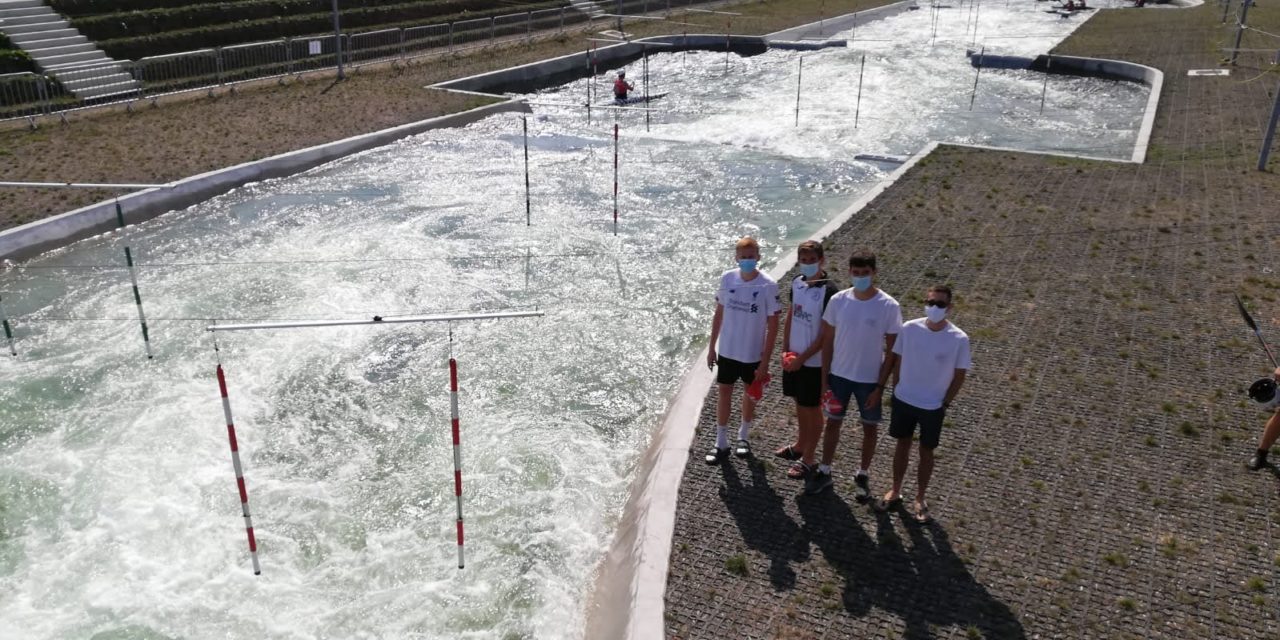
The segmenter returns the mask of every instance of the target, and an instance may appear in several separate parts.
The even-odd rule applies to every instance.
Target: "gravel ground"
[[[670,638],[1276,638],[1280,563],[1280,472],[1244,470],[1266,416],[1249,405],[1242,389],[1271,369],[1235,311],[1230,293],[1239,292],[1273,340],[1280,325],[1280,242],[1277,238],[1280,178],[1253,169],[1277,79],[1264,54],[1245,55],[1229,77],[1188,78],[1187,69],[1217,68],[1229,32],[1219,23],[1222,7],[1212,3],[1193,10],[1102,11],[1054,53],[1130,59],[1165,70],[1166,79],[1148,162],[1130,165],[951,147],[940,147],[826,241],[829,263],[842,264],[855,246],[873,246],[881,257],[881,286],[903,302],[907,317],[918,316],[925,286],[946,281],[958,290],[957,323],[972,337],[975,368],[949,415],[930,492],[934,524],[919,526],[905,512],[878,516],[854,501],[852,481],[861,433],[847,428],[835,467],[836,491],[805,498],[769,453],[794,438],[794,413],[776,387],[765,400],[754,433],[759,460],[706,468],[701,459],[714,434],[714,395],[709,396],[682,484],[666,601]],[[875,493],[886,491],[893,445],[882,438],[871,475]],[[1250,11],[1249,24],[1280,34],[1280,7]],[[914,455],[905,490],[914,491]]]

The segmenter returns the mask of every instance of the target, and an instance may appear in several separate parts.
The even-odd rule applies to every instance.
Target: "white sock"
[[[831,466],[827,464],[819,464],[819,472],[826,474],[831,474]]]
[[[750,421],[742,421],[739,429],[738,436],[740,440],[748,440],[749,432],[751,428],[752,424]]]
[[[724,449],[729,447],[727,432],[727,426],[723,425],[717,425],[716,446],[719,449]]]

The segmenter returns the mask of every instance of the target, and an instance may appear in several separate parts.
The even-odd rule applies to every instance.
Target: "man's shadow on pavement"
[[[775,590],[792,589],[796,580],[796,574],[791,564],[809,559],[809,541],[801,529],[785,511],[781,497],[770,485],[764,463],[752,457],[746,460],[751,474],[750,483],[744,483],[735,461],[727,461],[722,465],[725,487],[720,490],[721,498],[734,519],[747,546],[769,557],[770,561],[769,578]]]
[[[867,535],[846,503],[833,492],[829,491],[817,496],[798,496],[796,500],[804,521],[805,536],[820,548],[825,559],[845,580],[842,604],[852,616],[864,616],[874,607],[888,611],[905,621],[905,640],[923,640],[933,637],[931,626],[970,628],[975,627],[987,639],[1025,639],[1025,631],[1009,607],[993,597],[971,575],[961,559],[954,553],[945,530],[938,523],[919,524],[901,508],[892,513],[876,513],[877,527],[874,541]],[[895,516],[901,518],[911,540],[911,548],[906,548],[892,523]]]

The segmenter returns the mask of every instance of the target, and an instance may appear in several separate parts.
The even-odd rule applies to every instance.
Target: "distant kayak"
[[[652,94],[648,96],[638,95],[633,95],[625,99],[617,99],[598,106],[619,106],[643,103],[647,101],[651,102],[662,98],[669,94],[666,92]]]

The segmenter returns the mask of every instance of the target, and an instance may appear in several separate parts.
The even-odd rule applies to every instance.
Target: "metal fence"
[[[178,92],[207,89],[255,80],[294,77],[309,72],[337,67],[337,38],[341,38],[343,64],[357,68],[368,64],[410,60],[420,56],[477,49],[505,42],[525,40],[566,29],[589,29],[595,24],[605,28],[617,18],[594,18],[574,8],[565,7],[438,24],[335,35],[289,38],[149,57],[133,61],[116,61],[97,67],[78,68],[71,77],[64,72],[56,78],[36,73],[0,74],[0,120],[44,115],[90,106],[135,101]],[[94,98],[76,97],[62,86],[62,82],[92,78],[96,72],[100,77],[127,72],[137,83],[136,89]],[[623,0],[621,10],[627,14],[666,12],[718,0]],[[606,11],[618,11],[619,4],[613,0],[600,0],[599,6]]]
[[[24,117],[48,114],[50,106],[48,80],[45,76],[35,73],[23,72],[0,75],[0,113],[6,118]]]

